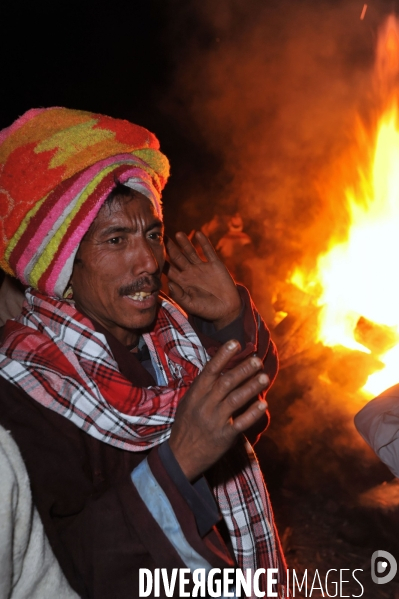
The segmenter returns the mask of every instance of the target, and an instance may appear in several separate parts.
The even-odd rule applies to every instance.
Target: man
[[[1,483],[0,494],[0,597],[11,599],[43,599],[55,597],[59,599],[78,599],[78,595],[70,588],[50,547],[37,511],[32,504],[29,480],[21,455],[9,432],[0,426],[0,479]]]
[[[255,255],[251,238],[243,230],[243,222],[241,214],[237,213],[228,219],[228,230],[219,240],[216,246],[216,251],[218,252],[234,279],[244,284],[250,291],[252,286],[252,276],[251,269],[249,265]]]
[[[274,346],[245,289],[238,289],[204,235],[195,236],[206,260],[201,259],[184,233],[177,234],[177,243],[167,241],[169,289],[174,302],[160,294],[161,276],[166,259],[160,195],[168,176],[168,163],[152,133],[131,123],[81,111],[55,108],[29,111],[0,135],[0,199],[4,216],[0,238],[0,267],[28,286],[21,316],[5,325],[0,356],[0,424],[11,431],[25,461],[32,487],[32,494],[51,545],[71,586],[82,596],[100,599],[139,596],[139,570],[186,568],[278,568],[279,574],[278,592],[283,595],[284,563],[267,494],[252,450],[242,433],[254,439],[266,424],[264,393],[278,371]],[[260,582],[266,591],[265,575]]]

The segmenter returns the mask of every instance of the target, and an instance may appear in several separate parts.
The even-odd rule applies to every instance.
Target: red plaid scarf
[[[73,304],[46,296],[30,289],[19,320],[7,322],[5,340],[0,352],[0,374],[9,381],[22,389],[35,400],[69,419],[80,428],[97,439],[128,451],[144,451],[157,445],[168,439],[178,404],[209,358],[197,336],[183,313],[168,301],[163,300],[152,332],[143,335],[153,361],[164,380],[164,385],[157,385],[147,388],[135,387],[120,373],[104,335],[95,331],[91,322],[76,310]],[[224,473],[223,482],[213,490],[229,531],[239,568],[279,568],[279,581],[285,580],[284,563],[268,496],[258,464],[249,443],[238,443],[217,465]],[[285,595],[280,588],[280,597]]]

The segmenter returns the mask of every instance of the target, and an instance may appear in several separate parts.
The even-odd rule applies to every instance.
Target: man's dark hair
[[[110,207],[114,202],[117,198],[124,197],[133,197],[131,198],[138,197],[139,192],[119,182],[117,182],[115,187],[110,193],[105,200],[104,204]]]

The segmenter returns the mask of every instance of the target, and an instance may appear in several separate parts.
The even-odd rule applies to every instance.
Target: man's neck
[[[95,330],[104,334],[106,332],[112,335],[115,339],[130,350],[138,345],[141,334],[139,330],[114,328],[115,330],[98,321],[82,309],[79,304],[75,302],[75,306],[77,310],[92,322]]]

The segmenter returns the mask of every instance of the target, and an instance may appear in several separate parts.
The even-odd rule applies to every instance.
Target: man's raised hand
[[[181,468],[188,479],[192,480],[199,476],[218,460],[233,444],[237,436],[252,426],[264,415],[267,405],[265,401],[252,402],[245,408],[250,400],[266,389],[269,384],[267,375],[259,372],[263,366],[260,358],[250,357],[231,370],[224,372],[224,369],[240,347],[237,341],[232,340],[223,345],[205,367],[203,371],[196,379],[182,400],[177,410],[169,441],[170,446]]]
[[[176,243],[169,239],[166,243],[170,264],[168,272],[170,296],[186,311],[191,314],[213,322],[217,330],[222,328],[237,318],[241,310],[241,300],[234,282],[228,271],[205,235],[200,232],[195,232],[195,239],[199,245],[205,258],[201,258],[186,234],[179,232],[176,236]]]

